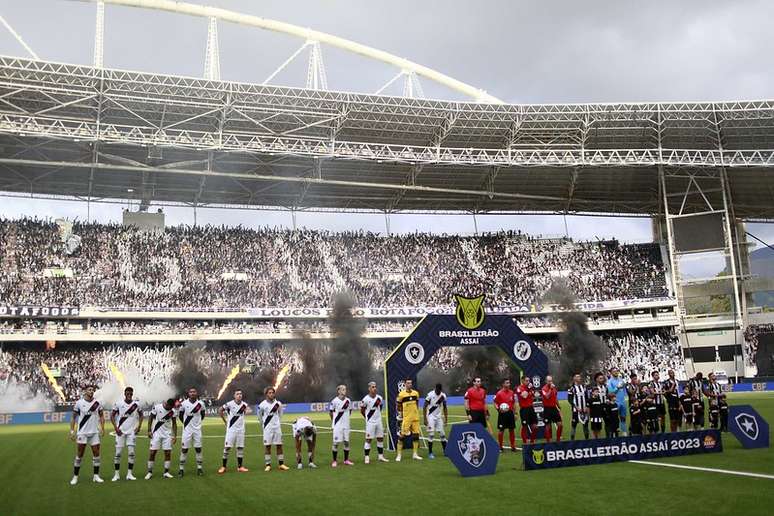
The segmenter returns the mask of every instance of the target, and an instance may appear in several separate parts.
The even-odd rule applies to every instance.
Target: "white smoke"
[[[41,393],[34,395],[27,385],[18,383],[14,380],[10,380],[6,382],[0,382],[0,413],[46,412],[54,409],[54,403],[43,394]]]
[[[162,378],[157,376],[148,381],[146,381],[141,373],[137,369],[130,368],[125,370],[121,369],[125,379],[125,386],[131,386],[134,390],[134,397],[139,400],[141,405],[145,408],[175,396],[175,390],[173,386]],[[116,378],[111,374],[108,381],[102,384],[100,388],[96,391],[95,396],[102,404],[105,407],[112,407],[115,403],[123,398],[123,392],[124,388]]]

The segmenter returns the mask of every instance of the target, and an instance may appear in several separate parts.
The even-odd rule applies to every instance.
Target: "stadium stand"
[[[0,222],[0,299],[17,304],[87,306],[125,310],[172,309],[197,310],[275,306],[328,307],[333,294],[348,289],[358,306],[448,306],[450,292],[469,294],[487,292],[490,306],[528,305],[539,301],[556,278],[563,278],[579,300],[592,301],[667,296],[664,269],[658,244],[621,245],[616,242],[575,242],[565,239],[535,239],[512,231],[480,236],[439,236],[420,233],[385,237],[363,232],[332,233],[325,231],[182,226],[155,233],[117,225],[74,223],[72,232],[81,238],[80,248],[68,255],[54,222],[31,219]],[[63,273],[45,276],[45,271],[54,269]]]

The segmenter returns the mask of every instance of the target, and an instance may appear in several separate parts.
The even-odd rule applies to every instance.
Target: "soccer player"
[[[591,395],[589,399],[589,419],[593,438],[596,439],[600,438],[600,433],[602,429],[604,421],[604,416],[606,401],[606,399],[601,398],[599,386],[595,385],[591,390]]]
[[[670,431],[674,432],[678,431],[680,424],[680,410],[679,385],[675,378],[675,374],[674,370],[668,370],[668,379],[663,382],[663,391],[666,399],[670,422]]]
[[[691,389],[693,405],[693,421],[694,429],[697,430],[704,428],[705,412],[705,407],[702,396],[702,389],[698,388]]]
[[[190,388],[187,393],[188,398],[181,403],[179,416],[183,425],[181,445],[181,451],[179,461],[179,477],[183,478],[189,448],[193,443],[198,476],[203,475],[202,452],[202,423],[205,416],[205,409],[204,404],[198,397],[198,391],[194,388]]]
[[[164,469],[163,478],[174,478],[169,472],[171,460],[171,450],[176,441],[177,431],[177,426],[175,404],[175,400],[170,398],[163,403],[156,404],[151,410],[148,421],[148,436],[150,439],[150,451],[145,480],[150,480],[152,477],[152,472],[157,451],[162,448],[164,454]]]
[[[619,422],[620,424],[619,409],[615,392],[608,392],[608,400],[605,406],[605,432],[607,438],[614,437],[618,437],[619,433]]]
[[[558,403],[558,391],[551,375],[546,376],[546,384],[541,388],[541,393],[544,410],[543,416],[545,423],[545,438],[546,442],[550,442],[552,438],[552,425],[556,423],[556,441],[560,443],[563,428],[563,424],[561,414]]]
[[[607,382],[608,392],[614,393],[616,397],[616,402],[618,406],[619,426],[619,431],[621,435],[626,435],[626,416],[627,412],[626,401],[626,381],[621,377],[620,370],[616,367],[611,368],[611,376]]]
[[[691,385],[687,384],[684,389],[683,393],[679,396],[680,410],[684,419],[684,423],[687,431],[694,423],[693,419],[694,413],[694,404]]]
[[[441,383],[435,385],[435,389],[427,394],[423,410],[425,424],[428,430],[428,459],[434,459],[433,446],[436,434],[438,434],[444,454],[445,453],[447,442],[445,431],[445,426],[448,420],[447,396],[443,391]]]
[[[332,423],[333,436],[332,449],[332,460],[331,467],[338,467],[337,457],[339,445],[343,445],[344,460],[343,464],[349,466],[355,465],[349,458],[350,450],[350,425],[351,401],[347,396],[347,387],[344,385],[337,385],[337,395],[332,400],[329,405],[329,413]]]
[[[77,484],[82,459],[87,445],[91,446],[92,454],[93,474],[92,481],[98,483],[102,483],[103,479],[99,476],[100,462],[100,436],[104,435],[104,417],[101,405],[94,397],[96,385],[88,385],[84,387],[83,397],[76,402],[73,409],[73,415],[70,426],[70,438],[77,443],[77,449],[74,461],[73,477],[70,482],[71,486]]]
[[[658,420],[656,431],[665,432],[666,412],[665,404],[664,387],[660,379],[660,372],[655,370],[651,372],[652,380],[649,385],[649,390],[655,406]]]
[[[128,450],[128,468],[126,480],[136,480],[133,474],[135,455],[136,436],[141,430],[143,419],[143,414],[139,407],[139,400],[133,399],[133,387],[125,387],[124,392],[124,399],[117,401],[111,413],[110,419],[113,426],[116,438],[114,461],[114,474],[112,481],[117,481],[121,478],[119,474],[122,452],[125,446]]]
[[[226,427],[222,464],[216,473],[221,474],[225,473],[229,454],[232,447],[236,447],[237,467],[237,472],[248,472],[249,470],[243,466],[245,433],[245,417],[248,407],[247,403],[242,400],[242,390],[235,390],[233,400],[229,401],[219,409],[219,414]]]
[[[582,425],[584,436],[587,440],[589,436],[588,414],[589,410],[588,407],[589,393],[585,386],[582,384],[581,375],[577,373],[573,375],[572,384],[568,390],[568,401],[571,407],[572,414],[570,439],[575,441],[576,428],[579,423]]]
[[[419,397],[419,392],[413,389],[413,379],[405,379],[404,388],[398,395],[396,399],[398,418],[401,422],[401,427],[397,447],[396,463],[401,461],[404,444],[405,439],[413,449],[412,459],[416,460],[422,460],[418,453],[419,443],[419,432],[420,432],[418,403]],[[467,399],[465,400],[467,410]]]
[[[718,403],[720,416],[720,432],[728,432],[728,426],[729,408],[726,395],[724,392],[719,395]]]
[[[717,382],[715,373],[711,372],[708,376],[708,382],[706,388],[709,405],[709,416],[710,428],[717,429],[719,425],[719,417],[720,413],[718,404],[719,398],[722,393],[722,389],[719,383]]]
[[[498,442],[501,454],[504,450],[503,444],[504,432],[507,428],[509,432],[510,449],[514,452],[516,451],[515,440],[515,417],[514,410],[515,396],[514,392],[511,388],[511,382],[509,378],[502,381],[501,389],[497,391],[494,400],[494,405],[498,412],[498,419],[497,423],[498,433]],[[501,408],[503,404],[507,405],[507,409],[503,410]]]
[[[515,396],[518,401],[520,409],[520,417],[522,426],[521,431],[522,440],[526,445],[528,437],[531,444],[535,443],[537,431],[537,416],[534,407],[534,393],[528,376],[522,375],[520,384],[515,391]]]
[[[292,427],[295,443],[297,465],[297,469],[303,469],[302,453],[302,441],[305,440],[307,444],[307,449],[308,467],[312,469],[318,468],[314,462],[314,452],[316,444],[317,429],[310,419],[306,417],[301,417],[294,422]]]
[[[482,387],[481,377],[476,377],[473,382],[473,386],[468,389],[464,396],[464,406],[470,423],[479,423],[486,428],[489,414],[486,408],[486,390]]]
[[[269,386],[264,389],[265,399],[258,405],[258,416],[261,422],[263,429],[263,442],[265,449],[264,463],[265,465],[264,471],[267,472],[271,471],[271,446],[275,445],[278,463],[278,468],[281,472],[290,469],[284,463],[284,455],[282,442],[281,417],[283,410],[282,403],[276,399],[276,392],[273,386]]]
[[[365,464],[370,464],[370,451],[374,437],[377,442],[378,461],[383,462],[390,462],[384,456],[384,431],[381,411],[383,404],[383,398],[377,392],[377,387],[375,382],[369,382],[368,387],[368,394],[361,400],[360,411],[365,420],[365,429],[364,460]]]
[[[655,394],[649,386],[645,385],[642,388],[642,393],[643,397],[642,402],[642,407],[646,424],[647,433],[652,434],[659,432],[659,417],[658,408],[656,402]]]

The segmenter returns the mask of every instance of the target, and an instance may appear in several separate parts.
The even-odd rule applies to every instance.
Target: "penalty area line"
[[[713,468],[709,468],[668,463],[634,460],[627,461],[632,463],[673,468],[724,474],[769,479],[774,481],[774,475],[770,475],[759,473],[746,472]]]

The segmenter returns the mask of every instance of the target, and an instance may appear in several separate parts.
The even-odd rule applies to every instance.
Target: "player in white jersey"
[[[204,404],[198,397],[198,391],[194,388],[190,388],[187,393],[188,398],[182,401],[179,411],[179,416],[183,426],[181,444],[181,451],[179,461],[179,471],[178,476],[183,478],[188,451],[193,443],[198,476],[203,475],[202,458],[202,423],[205,416],[205,408]]]
[[[70,438],[77,442],[77,450],[74,465],[73,476],[69,484],[73,485],[77,484],[82,458],[88,444],[92,450],[93,474],[93,481],[99,483],[104,481],[99,477],[100,461],[100,436],[104,434],[104,419],[103,412],[100,402],[94,399],[95,385],[87,385],[84,389],[83,397],[75,403],[70,426]]]
[[[344,464],[350,466],[355,464],[349,460],[350,444],[350,413],[352,409],[352,404],[350,399],[346,396],[347,392],[347,388],[344,384],[337,387],[337,396],[330,402],[329,411],[333,429],[332,460],[331,467],[337,467],[337,461],[338,449],[340,442],[343,446],[344,454]]]
[[[249,470],[243,466],[245,433],[245,417],[249,406],[242,400],[242,390],[234,390],[234,399],[228,402],[220,408],[219,413],[221,418],[226,426],[226,431],[222,463],[222,465],[218,470],[218,474],[222,474],[226,471],[228,456],[232,447],[236,447],[237,467],[237,472],[248,472]]]
[[[265,399],[258,405],[258,417],[261,423],[263,430],[263,442],[265,449],[265,472],[271,471],[271,446],[275,446],[280,471],[284,471],[289,469],[284,463],[284,457],[282,441],[281,418],[283,411],[282,403],[276,399],[276,392],[274,388],[270,386],[264,389]]]
[[[448,418],[447,397],[442,388],[440,383],[435,385],[435,389],[427,394],[423,410],[425,422],[428,430],[428,458],[434,458],[433,451],[433,443],[437,433],[440,439],[443,451],[445,451],[447,443],[445,432],[445,426]]]
[[[148,480],[152,478],[152,472],[157,450],[162,449],[164,453],[164,469],[163,478],[174,478],[169,472],[171,460],[171,450],[176,441],[177,431],[177,426],[175,404],[175,399],[169,399],[165,402],[156,404],[152,409],[149,416],[148,425],[148,436],[150,439],[150,450],[145,479]]]
[[[293,423],[292,428],[295,444],[297,464],[297,469],[303,469],[303,465],[301,452],[302,448],[302,441],[305,440],[307,444],[308,467],[313,469],[318,468],[314,462],[314,452],[316,444],[317,429],[310,419],[306,417],[301,417]]]
[[[128,450],[128,467],[126,480],[136,480],[133,473],[135,454],[136,435],[140,432],[143,420],[143,414],[138,400],[133,398],[133,387],[125,387],[124,392],[124,398],[115,403],[110,419],[113,426],[116,438],[114,461],[114,474],[112,481],[117,482],[120,478],[119,474],[122,452],[125,446]]]
[[[369,382],[368,387],[368,394],[361,400],[360,411],[365,419],[365,427],[364,460],[365,464],[370,464],[370,452],[372,444],[372,440],[376,437],[377,443],[378,460],[382,462],[390,462],[384,456],[384,433],[382,415],[383,398],[377,392],[377,387],[375,382]]]

